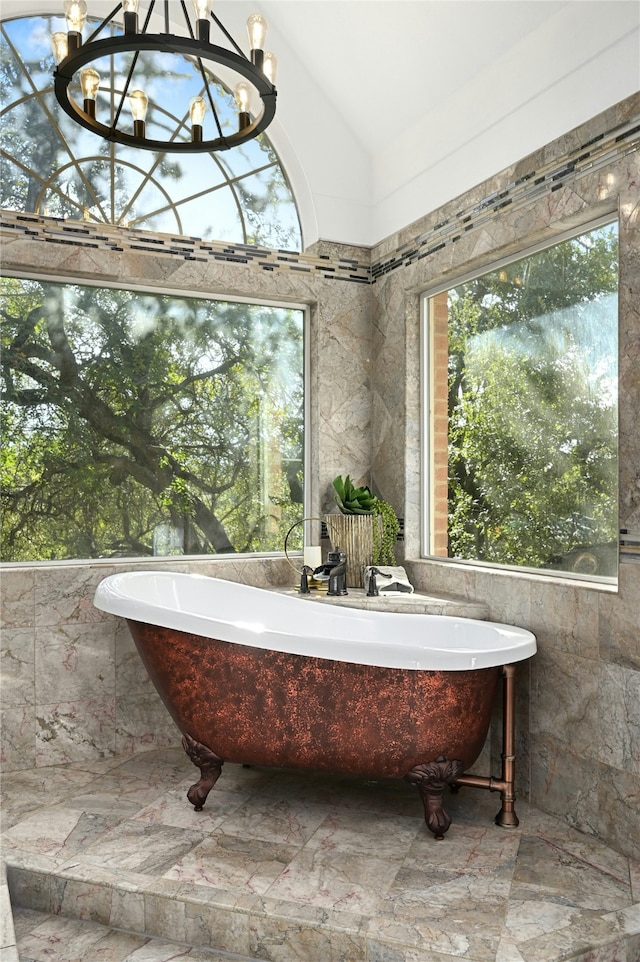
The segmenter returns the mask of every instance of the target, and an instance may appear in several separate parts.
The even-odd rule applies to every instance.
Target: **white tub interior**
[[[478,620],[437,615],[362,610],[326,605],[307,605],[303,599],[225,580],[185,573],[138,571],[120,573],[107,577],[97,588],[93,602],[99,609],[128,619],[239,644],[321,658],[392,668],[457,671],[494,667],[527,659],[537,652],[535,636],[526,629]]]

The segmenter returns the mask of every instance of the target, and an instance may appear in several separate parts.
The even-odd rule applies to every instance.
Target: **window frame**
[[[311,400],[310,396],[311,384],[310,344],[311,305],[298,301],[289,301],[203,290],[182,289],[177,287],[164,287],[137,281],[118,282],[106,279],[78,277],[61,274],[13,269],[1,269],[2,276],[31,281],[107,289],[133,291],[187,299],[199,299],[224,303],[243,304],[301,311],[302,315],[303,436],[302,454],[303,468],[303,489],[302,520],[306,520],[311,514],[311,486],[309,481],[311,466],[311,443],[310,430]],[[165,555],[120,556],[105,558],[70,558],[50,560],[10,561],[0,560],[0,571],[4,568],[55,567],[60,566],[132,564],[143,562],[147,565],[162,565],[168,562],[206,562],[236,559],[276,558],[284,557],[284,545],[282,550],[267,550],[258,552],[214,553],[175,556]],[[306,536],[307,524],[303,524],[302,529]]]
[[[439,281],[420,292],[419,307],[419,339],[420,361],[419,367],[420,439],[420,556],[421,560],[527,576],[550,578],[564,582],[569,581],[587,582],[596,587],[617,588],[619,577],[619,559],[616,576],[600,576],[556,569],[545,569],[472,559],[442,556],[431,553],[434,512],[434,472],[432,439],[433,395],[433,373],[431,359],[433,354],[432,327],[430,320],[430,300],[438,295],[490,273],[599,228],[616,223],[620,232],[620,218],[618,208],[611,208],[608,212],[589,219],[583,223],[501,256],[497,250],[490,260],[470,270]],[[620,304],[618,295],[618,312],[616,338],[618,363],[620,359]],[[616,491],[619,505],[619,464]],[[620,278],[620,265],[618,265],[618,293]],[[618,443],[620,412],[618,403]]]

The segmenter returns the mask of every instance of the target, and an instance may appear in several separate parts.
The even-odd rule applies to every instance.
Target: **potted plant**
[[[364,568],[368,565],[396,565],[394,550],[400,525],[394,509],[389,503],[373,494],[367,485],[355,486],[348,474],[345,479],[340,475],[333,480],[334,498],[341,516],[329,515],[325,517],[331,541],[339,540],[339,547],[347,554],[347,587],[360,587],[364,586]]]

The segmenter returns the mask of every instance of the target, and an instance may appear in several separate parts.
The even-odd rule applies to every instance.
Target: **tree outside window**
[[[432,483],[429,553],[458,559],[610,577],[617,574],[618,535],[617,376],[618,225],[609,223],[428,297],[432,366],[430,427]],[[448,377],[444,383],[443,354]]]
[[[23,561],[281,550],[286,530],[302,516],[304,403],[302,310],[5,277],[2,281],[2,561]]]

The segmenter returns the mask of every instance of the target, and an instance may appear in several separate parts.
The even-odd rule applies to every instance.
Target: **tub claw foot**
[[[451,823],[451,817],[444,808],[443,803],[444,790],[447,784],[453,784],[463,774],[463,766],[461,761],[454,759],[449,761],[440,755],[435,761],[414,767],[405,777],[411,784],[415,784],[419,791],[424,805],[425,819],[427,826],[434,835],[436,840],[442,840]]]
[[[200,770],[201,774],[199,781],[190,787],[187,793],[188,800],[194,805],[195,811],[201,811],[208,795],[221,774],[223,762],[215,753],[186,733],[182,739],[183,747],[190,759]]]

